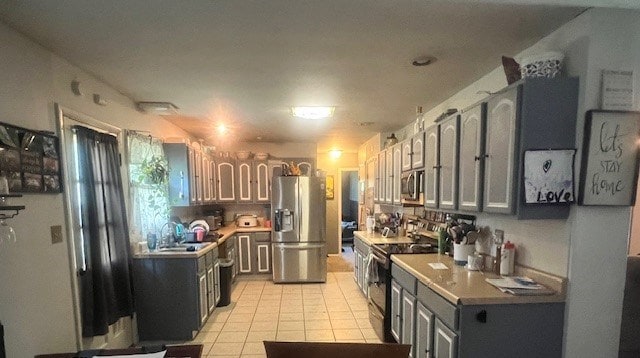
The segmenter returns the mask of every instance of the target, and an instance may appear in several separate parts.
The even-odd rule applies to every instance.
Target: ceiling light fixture
[[[334,149],[329,151],[329,156],[330,154],[331,158],[336,159],[340,158],[342,154],[342,150],[336,149]]]
[[[436,58],[432,56],[424,56],[414,59],[414,61],[412,63],[413,66],[417,66],[418,67],[430,65],[436,61]]]
[[[228,129],[224,124],[220,124],[217,126],[217,130],[220,135],[223,135],[227,133]]]
[[[178,107],[172,103],[168,102],[148,101],[142,101],[140,102],[136,102],[137,109],[143,112],[149,113],[153,113],[159,115],[172,115],[177,113]]]
[[[293,116],[295,117],[309,119],[321,119],[328,118],[332,117],[334,112],[335,108],[334,106],[301,106],[297,107],[291,107],[291,111]]]

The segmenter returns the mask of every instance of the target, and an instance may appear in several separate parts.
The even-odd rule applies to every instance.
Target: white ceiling
[[[415,119],[415,106],[430,109],[478,78],[500,65],[500,56],[517,54],[574,17],[584,9],[576,7],[505,4],[506,0],[490,0],[484,3],[468,0],[452,2],[417,0],[193,0],[189,1],[159,0],[61,1],[7,0],[0,3],[0,19],[77,66],[95,75],[136,101],[170,101],[180,108],[178,116],[171,117],[172,121],[193,134],[216,144],[215,123],[224,122],[233,128],[231,136],[239,141],[272,141],[317,142],[319,152],[336,146],[351,152],[376,132],[398,129]],[[316,123],[291,118],[288,108],[293,105],[337,105],[334,118]],[[425,55],[435,56],[438,60],[430,66],[419,68],[411,65],[412,59]],[[546,3],[559,3],[597,5],[605,0],[550,0]],[[613,5],[629,8],[628,0],[614,0]],[[371,126],[359,126],[363,122],[372,122]]]

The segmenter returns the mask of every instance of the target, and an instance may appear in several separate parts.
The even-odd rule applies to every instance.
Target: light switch
[[[52,244],[61,243],[63,240],[62,233],[62,229],[61,225],[50,226],[51,234],[51,240]]]

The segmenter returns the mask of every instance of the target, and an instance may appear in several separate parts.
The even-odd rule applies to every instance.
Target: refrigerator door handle
[[[325,246],[324,242],[318,244],[292,244],[294,245],[288,244],[276,244],[274,247],[283,251],[286,250],[308,250],[321,248]]]

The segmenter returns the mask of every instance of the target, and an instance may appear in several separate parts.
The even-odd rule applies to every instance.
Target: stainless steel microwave
[[[419,202],[422,198],[423,187],[422,186],[423,171],[409,171],[403,173],[401,179],[401,193],[403,201],[410,202]]]

